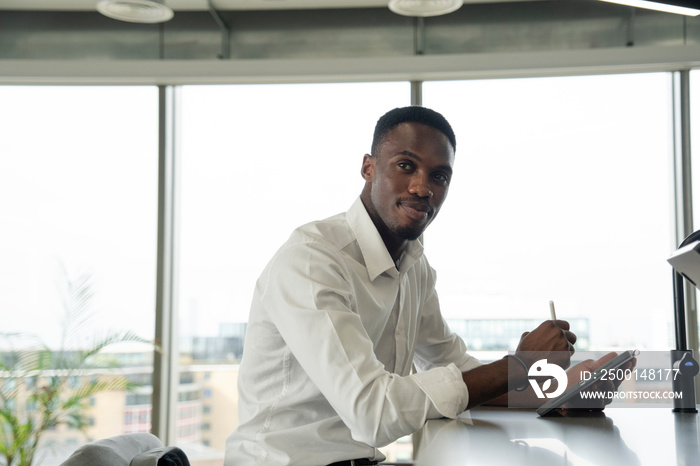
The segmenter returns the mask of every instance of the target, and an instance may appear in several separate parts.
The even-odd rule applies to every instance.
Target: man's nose
[[[433,196],[433,192],[430,188],[428,177],[421,174],[417,174],[412,177],[410,185],[408,190],[410,194],[416,195],[420,197],[425,197],[429,198]]]

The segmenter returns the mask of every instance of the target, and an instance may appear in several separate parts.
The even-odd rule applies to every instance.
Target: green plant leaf
[[[0,368],[0,465],[3,457],[8,466],[13,466],[18,459],[21,466],[30,465],[43,433],[48,429],[62,425],[82,430],[87,426],[86,412],[89,407],[89,399],[100,392],[114,390],[132,390],[138,386],[116,371],[97,375],[90,370],[97,368],[118,368],[116,361],[99,356],[108,346],[123,342],[152,343],[131,331],[118,331],[112,330],[97,334],[90,342],[77,337],[87,329],[94,314],[92,307],[92,276],[83,274],[74,279],[69,278],[64,266],[62,278],[64,318],[61,333],[61,344],[59,348],[50,348],[34,336],[15,333],[0,333],[0,350],[5,357]],[[31,410],[24,409],[28,402],[35,407]],[[32,385],[28,391],[23,389],[30,380]]]

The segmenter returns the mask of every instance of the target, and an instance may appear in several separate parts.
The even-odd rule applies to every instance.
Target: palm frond
[[[64,264],[59,264],[61,271],[59,289],[61,293],[61,300],[64,313],[63,317],[60,349],[64,350],[68,349],[68,343],[75,341],[83,329],[94,316],[94,312],[91,305],[94,294],[93,289],[92,275],[88,273],[81,273],[76,277],[72,277],[68,272]],[[63,361],[58,358],[59,364],[61,366]]]
[[[0,370],[7,372],[20,372],[25,371],[40,370],[45,368],[37,358],[39,353],[51,351],[36,335],[26,333],[10,332],[0,332],[0,347],[8,360],[7,363],[0,363]]]
[[[91,358],[99,353],[107,347],[119,343],[140,343],[151,344],[151,342],[141,337],[133,331],[110,331],[104,335],[97,337],[90,347],[90,348],[77,352],[78,359],[76,362],[82,366],[84,363],[89,362],[90,358]]]
[[[100,392],[134,390],[137,385],[118,373],[94,377],[95,372],[89,370],[97,368],[118,367],[118,363],[98,358],[106,347],[120,343],[137,343],[154,344],[131,331],[121,331],[111,330],[97,334],[88,327],[95,315],[92,308],[93,295],[92,278],[88,273],[72,278],[62,266],[61,297],[64,314],[59,348],[51,349],[36,337],[15,333],[0,333],[0,352],[4,353],[4,359],[0,363],[0,464],[5,460],[6,466],[12,466],[19,460],[21,464],[31,464],[42,434],[48,429],[61,425],[83,430],[87,425],[86,413],[89,408],[89,399]],[[31,412],[26,409],[27,402],[36,408]],[[80,337],[88,334],[94,335],[89,341]],[[34,378],[30,389],[26,383]]]

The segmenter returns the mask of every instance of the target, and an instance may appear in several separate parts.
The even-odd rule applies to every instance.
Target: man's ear
[[[372,182],[374,178],[375,167],[376,157],[369,154],[364,154],[363,161],[361,170],[361,174],[364,180],[368,182]]]

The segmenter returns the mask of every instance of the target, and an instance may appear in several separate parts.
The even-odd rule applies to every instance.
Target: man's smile
[[[422,222],[428,219],[432,211],[432,209],[429,204],[417,201],[400,201],[399,205],[408,216],[410,218],[415,221]]]

